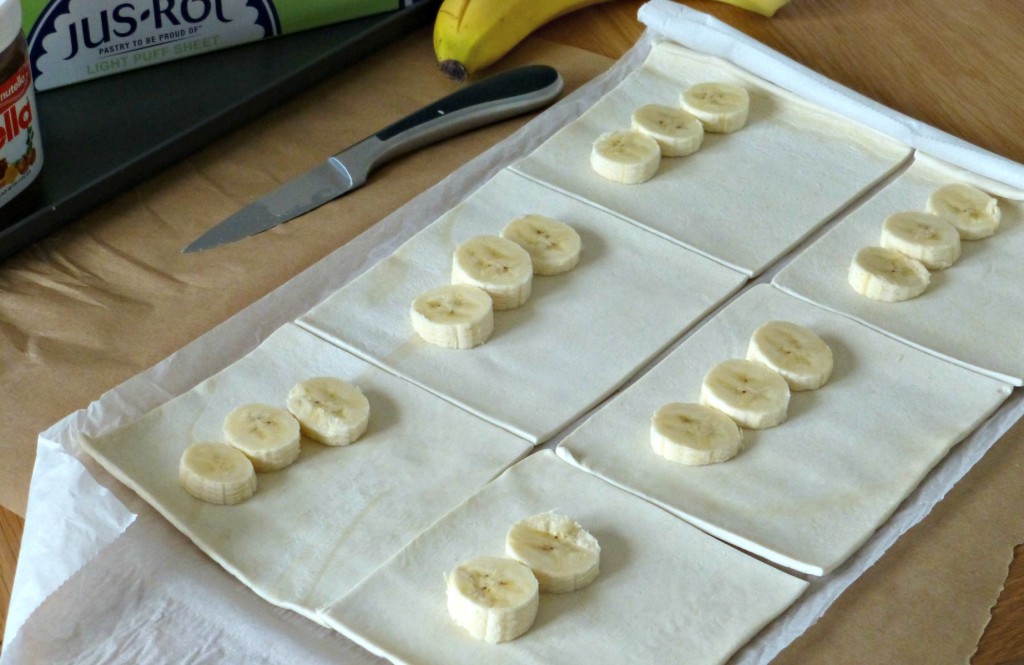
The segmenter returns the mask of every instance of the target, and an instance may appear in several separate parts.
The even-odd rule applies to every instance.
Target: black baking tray
[[[403,9],[242,45],[215,52],[36,93],[44,160],[38,195],[20,217],[5,219],[0,209],[0,260],[5,258],[79,217],[94,207],[146,179],[317,82],[433,20],[440,0],[423,0]]]

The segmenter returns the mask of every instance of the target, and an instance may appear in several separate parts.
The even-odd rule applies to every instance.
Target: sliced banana
[[[632,129],[645,134],[655,139],[659,145],[661,157],[670,157],[687,156],[697,151],[702,144],[704,133],[704,126],[697,117],[681,108],[655,104],[648,104],[635,109],[631,117]]]
[[[266,404],[252,403],[237,407],[228,414],[223,424],[223,432],[228,442],[243,453],[250,459],[257,472],[275,471],[287,467],[297,459],[300,451],[300,427],[298,421],[285,409]]]
[[[680,102],[682,107],[701,121],[705,131],[713,133],[732,133],[744,127],[748,119],[750,103],[749,95],[746,89],[736,85],[719,82],[704,82],[689,87],[681,93]]]
[[[252,463],[242,452],[224,443],[201,442],[190,445],[184,452],[179,463],[179,482],[188,493],[201,500],[218,505],[233,505],[246,500],[254,494],[257,488],[257,477]]]
[[[650,180],[656,173],[660,165],[661,156],[660,147],[655,139],[640,132],[631,130],[620,130],[603,133],[593,143],[590,160],[591,166],[596,173],[611,181],[623,184],[638,184]]]
[[[848,282],[856,292],[870,299],[887,302],[904,301],[921,295],[930,285],[930,272],[921,262],[895,250],[881,247],[865,247],[857,252],[848,270]]]
[[[296,384],[289,392],[287,399],[287,410],[298,420],[301,432],[310,439],[330,446],[342,446],[351,444],[364,434],[369,423],[370,407],[368,400],[358,387],[335,377],[315,377]]]
[[[556,275],[571,271],[578,263],[580,258],[582,243],[579,235],[572,227],[558,220],[538,214],[528,214],[515,219],[505,226],[500,235],[522,247],[530,256],[534,275]]]
[[[417,334],[428,343],[451,349],[469,349],[484,343],[493,332],[494,326],[492,299],[486,292],[475,286],[463,284],[452,284],[431,289],[417,296],[411,303],[410,314],[413,327]]]
[[[726,461],[738,454],[742,446],[742,432],[734,420],[722,412],[704,405],[688,403],[669,403],[658,408],[653,415],[650,433],[650,443],[655,453],[668,460],[687,465],[704,465]]]
[[[962,240],[982,239],[993,235],[999,226],[1001,218],[1001,211],[996,199],[979,189],[963,183],[955,183],[938,188],[929,197],[926,207],[927,211],[939,216],[956,228]]]
[[[597,539],[572,518],[554,513],[543,513],[521,520],[512,526],[506,535],[506,553],[531,568],[542,592],[553,593],[567,593],[586,587],[598,576],[600,568],[600,546]]]
[[[951,224],[934,214],[922,212],[899,212],[889,216],[882,225],[881,246],[896,250],[919,261],[930,270],[944,269],[954,264],[961,256],[961,245],[959,233]]]
[[[751,429],[766,429],[782,423],[787,417],[790,392],[787,382],[780,374],[759,363],[743,359],[731,359],[722,362],[710,369],[704,376],[701,387],[699,403],[721,411],[733,419],[739,426]]]
[[[786,321],[769,321],[755,330],[749,342],[746,359],[759,362],[782,375],[789,385],[791,391],[803,391],[817,389],[824,385],[830,377],[833,369],[833,356],[831,348],[814,332],[800,325]]]
[[[468,284],[483,289],[492,298],[494,311],[518,308],[527,301],[531,293],[533,269],[529,253],[513,241],[497,236],[483,235],[471,238],[461,243],[453,254],[451,281],[455,284]]]
[[[512,640],[524,634],[534,623],[539,605],[539,585],[529,566],[513,559],[490,556],[482,556],[458,565],[446,578],[447,606],[451,618],[475,639],[494,644]]]

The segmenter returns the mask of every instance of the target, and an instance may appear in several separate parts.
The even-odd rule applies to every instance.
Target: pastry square
[[[510,168],[613,213],[753,276],[759,273],[908,158],[910,148],[875,131],[806,102],[723,61],[668,43],[657,43],[642,66],[580,116]],[[603,132],[630,128],[632,111],[643,104],[679,105],[680,93],[692,84],[709,81],[734,83],[745,88],[751,97],[748,124],[734,134],[705,134],[700,150],[686,157],[663,158],[658,173],[649,181],[634,185],[617,184],[596,174],[588,165],[592,144]]]
[[[204,552],[266,600],[317,620],[317,609],[340,596],[412,539],[415,535],[523,456],[530,448],[525,442],[459,409],[421,389],[368,364],[289,324],[275,332],[249,355],[159,408],[101,438],[83,441],[83,446],[101,465],[145,499]],[[289,389],[297,382],[316,376],[335,376],[361,387],[371,406],[368,432],[349,446],[331,447],[303,439],[301,455],[293,465],[278,471],[258,474],[258,488],[254,496],[239,505],[218,506],[195,499],[178,484],[178,465],[183,450],[193,442],[222,440],[222,419],[234,407],[254,401],[284,406]]]
[[[668,356],[568,436],[556,450],[565,459],[651,501],[725,541],[787,568],[813,575],[824,575],[840,565],[879,527],[943,456],[1000,406],[1011,392],[1010,385],[962,368],[911,347],[856,322],[793,297],[769,285],[759,285],[744,293],[681,343]],[[706,466],[687,466],[663,459],[652,451],[649,434],[652,414],[665,403],[698,401],[703,375],[722,360],[745,357],[751,333],[768,320],[792,321],[819,335],[833,349],[834,367],[830,381],[817,390],[792,393],[787,420],[770,429],[743,430],[744,446],[736,458]]]
[[[526,458],[432,526],[389,562],[343,598],[325,610],[326,622],[371,651],[396,663],[423,665],[530,663],[721,663],[804,593],[807,583],[735,550],[649,504],[559,460],[551,451],[541,451]],[[464,561],[482,555],[503,556],[507,529],[519,519],[551,510],[574,518],[597,538],[601,546],[601,573],[588,587],[566,594],[541,594],[537,619],[529,631],[514,640],[494,645],[477,641],[450,619],[446,606],[445,574]]]
[[[1019,386],[1024,385],[1024,328],[1021,324],[1024,296],[1024,194],[1010,191],[1017,199],[999,195],[1006,188],[919,154],[910,168],[852,212],[776,275],[773,282],[781,289],[849,317],[954,362]],[[996,196],[1002,213],[1000,225],[993,237],[963,241],[961,258],[947,269],[931,272],[931,283],[923,294],[910,300],[890,303],[871,300],[854,291],[846,279],[851,260],[861,247],[879,244],[882,224],[889,215],[903,211],[924,211],[929,195],[940,186],[960,182],[970,184]]]
[[[546,440],[612,392],[654,356],[746,282],[743,275],[597,209],[505,170],[411,239],[392,254],[299,319],[300,325],[349,351],[411,381],[532,442]],[[409,315],[410,302],[423,291],[449,283],[453,251],[464,239],[483,234],[497,235],[508,222],[530,212],[559,219],[576,229],[582,240],[581,262],[567,274],[534,277],[530,299],[519,308],[494,313],[495,331],[488,341],[472,349],[452,350],[427,343],[414,332]]]

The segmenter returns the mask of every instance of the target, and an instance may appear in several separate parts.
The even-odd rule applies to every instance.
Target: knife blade
[[[220,222],[183,249],[183,253],[197,252],[233,242],[267,230],[312,210],[363,185],[375,168],[402,155],[463,132],[531,111],[551,103],[561,91],[564,82],[557,70],[545,65],[530,65],[500,73],[463,88],[418,110],[338,153],[310,171],[291,180]]]

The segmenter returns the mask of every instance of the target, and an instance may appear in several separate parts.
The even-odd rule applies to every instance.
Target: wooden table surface
[[[835,80],[887,106],[1017,162],[1024,162],[1024,2],[1013,0],[974,0],[960,3],[931,0],[794,0],[771,20],[712,0],[685,0],[681,3],[715,16],[782,53]],[[614,0],[568,15],[539,30],[540,37],[616,58],[633,45],[644,29],[635,17],[644,0]],[[991,621],[971,662],[975,665],[1024,665],[1024,546],[1019,546]],[[0,507],[0,631],[2,635],[23,526],[23,518]],[[1016,427],[1008,435],[1024,446],[1024,428]]]

